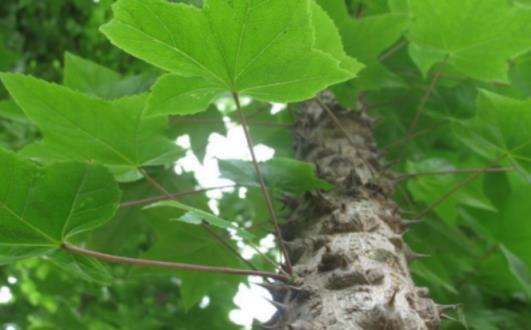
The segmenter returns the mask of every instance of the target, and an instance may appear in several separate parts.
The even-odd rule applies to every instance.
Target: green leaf
[[[471,183],[448,198],[434,209],[437,214],[447,221],[452,222],[456,220],[458,213],[458,206],[462,205],[495,212],[496,208],[492,204],[484,193],[480,182],[476,181]],[[461,182],[464,178],[463,176],[453,175],[437,175],[432,176],[421,176],[409,179],[407,185],[415,200],[430,205],[439,199],[445,193]],[[412,173],[451,170],[456,169],[456,166],[446,160],[434,158],[414,162],[408,161],[406,167],[408,172]],[[464,168],[470,168],[474,167],[464,162],[459,164]]]
[[[199,226],[176,222],[169,222],[165,220],[157,219],[151,222],[157,237],[157,241],[143,257],[148,259],[170,261],[204,265],[242,268],[246,267],[239,258],[226,249],[220,242]],[[187,310],[198,303],[202,298],[221,284],[234,284],[242,280],[236,276],[203,272],[184,271],[165,269],[138,269],[140,274],[166,274],[177,275],[182,281],[180,289],[182,297],[182,303]]]
[[[334,187],[333,185],[324,180],[318,178],[315,173],[313,166],[309,163],[287,158],[276,157],[259,165],[266,184],[269,188],[283,192],[300,195],[309,190],[320,189],[328,190]],[[255,169],[252,162],[240,160],[219,160],[219,165],[222,176],[232,180],[239,184],[251,186],[260,186],[256,176]]]
[[[245,106],[244,110],[247,114],[250,134],[255,145],[263,144],[275,150],[275,157],[281,157],[294,158],[295,151],[293,147],[294,139],[293,131],[295,119],[294,114],[291,110],[297,111],[298,105],[293,103],[293,109],[285,109],[273,114],[271,104],[257,101]],[[230,113],[230,117],[235,123],[239,123],[239,117],[237,112]]]
[[[386,49],[393,45],[403,34],[409,24],[409,19],[407,15],[391,13],[367,16],[355,19],[351,18],[347,10],[345,0],[318,0],[318,2],[334,20],[340,32],[347,54],[358,59],[366,66],[360,73],[358,78],[345,84],[335,87],[334,91],[341,102],[349,106],[355,103],[357,91],[400,86],[400,79],[383,66],[378,59],[379,55]]]
[[[165,207],[175,208],[181,210],[187,211],[185,214],[174,220],[179,220],[191,224],[200,224],[204,221],[213,226],[224,229],[229,229],[233,230],[241,237],[247,239],[253,239],[254,236],[250,233],[234,224],[211,213],[202,210],[176,201],[165,201],[157,202],[146,207],[146,209],[152,208]]]
[[[148,111],[150,115],[158,115],[175,114],[184,115],[193,114],[202,111],[208,107],[218,96],[224,92],[224,88],[220,88],[215,84],[208,80],[198,77],[183,77],[173,74],[166,74],[159,79],[153,88],[153,93],[148,102],[149,106]]]
[[[399,13],[408,15],[409,13],[409,5],[408,0],[388,0],[389,10],[394,13]]]
[[[28,123],[28,119],[24,113],[17,105],[13,100],[4,100],[0,101],[0,117],[5,118],[21,123]]]
[[[503,0],[410,0],[409,4],[414,21],[408,37],[411,42],[410,55],[421,71],[425,75],[432,66],[447,57],[448,65],[453,69],[475,79],[486,81],[495,80],[507,81],[508,60],[531,49],[531,10],[511,5],[509,1]]]
[[[100,285],[109,285],[112,281],[112,276],[109,272],[106,266],[97,259],[85,256],[73,254],[63,250],[56,250],[49,258],[52,263],[53,263],[66,273],[70,275],[90,282],[94,282]]]
[[[147,90],[153,79],[150,74],[136,75],[138,76],[123,77],[119,74],[105,67],[67,52],[65,55],[65,61],[63,75],[63,84],[67,87],[85,93],[107,99],[115,99],[134,94],[144,92]]]
[[[240,93],[265,101],[286,102],[300,101],[311,97],[328,86],[353,78],[362,66],[352,58],[346,56],[332,22],[312,0],[271,0],[266,2],[253,0],[209,0],[202,9],[182,4],[173,4],[160,0],[119,0],[114,7],[114,19],[100,29],[114,44],[137,57],[176,75],[166,76],[153,88],[152,105],[158,105],[166,99],[163,111],[151,106],[148,111],[150,115],[166,113],[180,113],[180,109],[172,106],[178,102],[185,104],[184,113],[203,111],[207,102],[222,91]],[[317,32],[322,29],[328,34]]]
[[[207,150],[210,135],[214,133],[225,135],[227,132],[222,114],[215,106],[211,105],[206,111],[187,116],[175,116],[170,118],[170,125],[169,134],[171,138],[175,139],[183,135],[188,135],[190,139],[191,148],[200,161],[205,157]]]
[[[494,198],[497,198],[499,213],[488,213],[482,212],[476,216],[481,222],[482,226],[489,231],[496,241],[506,247],[523,261],[529,269],[531,266],[531,256],[529,252],[531,249],[531,228],[529,225],[529,214],[531,214],[531,203],[529,203],[529,197],[531,194],[531,185],[520,176],[511,172],[508,176],[511,187],[509,191],[502,188]]]
[[[508,249],[502,245],[501,249],[509,264],[509,268],[513,274],[520,283],[524,289],[530,300],[531,298],[531,273],[526,265],[522,261],[522,260],[515,255]]]
[[[167,122],[162,118],[145,119],[144,114],[144,106],[146,95],[137,95],[113,101],[108,101],[90,96],[31,77],[17,74],[2,74],[1,78],[16,101],[26,114],[43,132],[44,138],[42,142],[27,147],[23,153],[43,160],[93,160],[106,165],[120,166],[129,169],[135,169],[141,166],[167,164],[180,156],[183,152],[176,144],[165,137]]]
[[[0,149],[0,217],[2,221],[0,233],[0,262],[4,263],[40,254],[57,248],[70,237],[97,227],[109,220],[116,210],[120,197],[120,190],[110,174],[102,166],[74,163],[58,163],[43,167],[39,167],[29,161],[20,159],[14,154]]]
[[[478,111],[476,117],[472,120],[464,125],[464,127],[458,131],[463,142],[474,151],[492,161],[505,155],[507,159],[519,169],[522,174],[531,180],[531,100],[522,101],[513,99],[489,92],[483,90],[478,97]]]

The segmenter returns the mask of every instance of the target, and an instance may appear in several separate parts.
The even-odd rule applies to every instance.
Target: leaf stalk
[[[289,281],[290,277],[282,274],[253,270],[247,270],[234,268],[209,266],[181,263],[160,261],[134,258],[118,256],[108,254],[77,247],[65,242],[62,246],[65,250],[75,254],[91,257],[109,262],[118,263],[123,263],[140,266],[149,267],[171,268],[181,270],[201,271],[205,272],[229,274],[233,275],[256,276],[271,278],[283,281]]]

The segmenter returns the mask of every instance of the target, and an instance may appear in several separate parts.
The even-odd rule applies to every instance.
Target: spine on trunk
[[[263,328],[299,330],[343,330],[347,329],[380,330],[430,330],[439,328],[441,310],[428,296],[428,289],[415,286],[409,272],[408,265],[419,256],[411,251],[403,240],[403,234],[411,223],[401,218],[398,205],[392,200],[393,181],[380,163],[378,150],[373,139],[372,122],[363,111],[356,112],[339,107],[331,97],[325,97],[324,104],[313,101],[304,104],[299,112],[295,132],[297,158],[314,163],[319,176],[336,185],[333,190],[308,193],[300,200],[288,200],[287,204],[294,209],[282,231],[299,281],[293,286],[267,284],[273,294],[279,312]],[[347,131],[349,138],[340,130],[324,109],[323,104],[335,113],[342,127]]]

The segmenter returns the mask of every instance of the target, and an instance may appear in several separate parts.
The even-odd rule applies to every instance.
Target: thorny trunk
[[[296,148],[298,158],[315,164],[320,176],[336,185],[332,191],[308,193],[302,200],[291,201],[293,211],[283,231],[300,285],[282,289],[271,287],[279,311],[265,327],[273,329],[308,330],[357,330],[430,330],[439,328],[441,310],[427,295],[428,289],[416,287],[410,276],[408,265],[416,256],[401,239],[409,223],[401,219],[398,206],[392,201],[393,182],[378,161],[378,151],[373,140],[371,120],[361,111],[355,112],[342,109],[331,99],[325,101],[334,112],[351,137],[347,139],[316,101],[306,103],[299,112],[296,128]]]

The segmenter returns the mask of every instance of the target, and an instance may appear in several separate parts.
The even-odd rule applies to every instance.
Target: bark
[[[441,309],[427,297],[428,289],[416,287],[409,273],[408,265],[416,256],[401,238],[409,223],[401,219],[398,205],[392,199],[394,183],[379,161],[379,153],[373,140],[371,120],[361,111],[356,112],[339,108],[330,96],[325,101],[334,112],[349,135],[348,140],[317,102],[308,102],[301,109],[296,127],[296,150],[299,159],[314,163],[320,176],[337,186],[332,191],[307,193],[302,199],[286,201],[294,209],[282,231],[298,278],[294,286],[268,285],[274,297],[278,312],[264,328],[298,330],[343,330],[347,329],[380,330],[430,330],[439,328]]]

